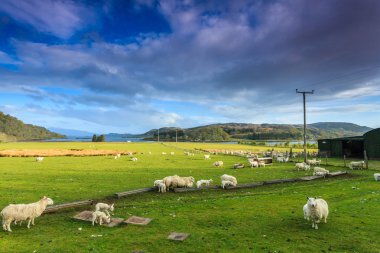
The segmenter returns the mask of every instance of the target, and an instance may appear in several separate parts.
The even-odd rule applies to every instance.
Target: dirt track
[[[54,156],[101,156],[121,154],[123,155],[134,154],[137,152],[131,151],[109,150],[93,150],[71,149],[52,149],[30,150],[27,149],[23,150],[0,150],[0,157],[32,157],[41,156],[45,157]]]

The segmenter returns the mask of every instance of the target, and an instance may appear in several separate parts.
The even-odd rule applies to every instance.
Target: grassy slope
[[[380,246],[378,239],[380,228],[377,215],[380,205],[380,187],[378,182],[373,181],[373,170],[352,172],[352,175],[341,179],[329,179],[313,182],[267,186],[255,189],[235,190],[228,191],[216,190],[180,194],[170,193],[165,194],[149,193],[133,196],[117,201],[115,216],[127,218],[130,214],[155,218],[147,227],[123,226],[116,228],[94,227],[86,223],[74,221],[70,218],[76,211],[62,212],[43,216],[36,220],[36,226],[29,230],[24,227],[13,226],[14,233],[0,232],[0,248],[6,252],[82,252],[129,252],[133,251],[158,252],[321,252],[379,252]],[[33,158],[0,158],[0,207],[13,203],[26,203],[34,201],[44,194],[52,198],[56,203],[89,198],[102,198],[118,191],[150,186],[154,180],[171,174],[192,175],[197,179],[213,178],[215,183],[219,183],[219,176],[224,173],[235,175],[240,183],[259,181],[270,179],[295,177],[310,174],[306,172],[297,172],[293,170],[293,164],[275,164],[270,168],[231,170],[232,164],[239,162],[246,162],[244,158],[225,156],[213,156],[211,161],[203,160],[202,156],[189,157],[182,155],[181,151],[160,144],[74,143],[9,143],[0,145],[0,149],[41,148],[88,148],[151,151],[152,155],[138,154],[139,162],[133,163],[126,156],[116,161],[110,157],[48,157],[41,163],[35,162]],[[330,216],[327,224],[321,224],[317,231],[311,229],[311,225],[303,219],[302,206],[306,201],[305,196],[324,196],[330,206]],[[249,146],[202,144],[180,143],[181,148],[253,149]],[[189,239],[181,243],[167,241],[166,236],[173,231],[192,233]],[[331,170],[343,170],[341,160],[329,160],[337,166],[327,166]],[[224,160],[225,168],[214,168],[210,165],[216,160]],[[175,151],[176,155],[161,156],[162,151]],[[380,163],[371,163],[371,167],[380,168]],[[91,237],[91,235],[102,235],[102,237]],[[80,226],[83,230],[77,231]]]

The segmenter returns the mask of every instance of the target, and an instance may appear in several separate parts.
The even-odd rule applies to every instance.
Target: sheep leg
[[[32,225],[34,226],[35,225],[34,220],[34,218],[32,218]]]
[[[27,226],[28,229],[30,229],[30,224],[32,219],[30,218],[29,218]]]

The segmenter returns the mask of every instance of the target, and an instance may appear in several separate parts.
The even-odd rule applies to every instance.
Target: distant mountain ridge
[[[160,140],[174,141],[176,134],[179,141],[224,141],[234,139],[267,140],[301,140],[303,137],[303,125],[299,124],[274,124],[228,123],[217,123],[219,124],[214,124],[184,129],[171,127],[160,128]],[[314,140],[325,138],[332,138],[352,136],[362,135],[366,132],[372,130],[372,128],[357,125],[352,123],[340,122],[319,122],[317,123],[309,124],[307,127],[307,139]],[[157,139],[157,129],[153,129],[139,136],[148,139]]]
[[[66,136],[59,134],[52,132],[47,129],[43,127],[23,123],[22,121],[10,115],[5,114],[0,111],[0,141],[8,141],[31,140],[49,139],[54,138],[62,138]]]

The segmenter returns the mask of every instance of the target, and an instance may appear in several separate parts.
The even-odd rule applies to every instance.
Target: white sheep
[[[114,203],[110,204],[109,206],[109,204],[98,202],[95,206],[95,211],[103,211],[108,215],[106,216],[111,216],[111,215],[114,210]],[[109,212],[110,210],[111,214]]]
[[[221,176],[221,181],[230,181],[234,183],[234,187],[235,186],[237,185],[237,181],[236,177],[226,174],[225,174]]]
[[[327,170],[324,168],[318,167],[314,167],[314,175],[317,176],[324,176],[324,177],[329,174],[329,170]]]
[[[133,157],[132,156],[131,161],[135,162],[139,160],[138,159],[137,157]]]
[[[220,167],[222,167],[224,163],[222,162],[224,161],[217,161],[213,163],[213,166]]]
[[[321,161],[322,160],[311,159],[313,160],[308,160],[305,162],[309,165],[320,165]]]
[[[174,152],[170,152],[170,155],[174,155],[175,153]]]
[[[36,157],[36,161],[38,162],[42,162],[44,158],[45,157]]]
[[[29,219],[27,227],[30,228],[30,224],[34,225],[34,219],[40,216],[43,212],[46,209],[47,205],[53,205],[53,200],[45,196],[38,201],[34,203],[26,204],[11,204],[5,207],[1,212],[3,228],[6,231],[12,232],[10,225],[13,221],[21,221]]]
[[[308,220],[309,222],[310,218],[310,211],[308,207],[308,206],[307,202],[303,207],[304,219]]]
[[[207,180],[198,180],[197,183],[197,188],[199,188],[204,184],[206,186],[208,186],[214,181],[211,179]]]
[[[249,165],[250,163],[251,168],[255,167],[259,167],[259,163],[256,161],[252,159],[248,159]]]
[[[364,166],[365,162],[363,161],[359,161],[357,162],[351,162],[349,166],[349,168],[353,169],[351,170],[358,169],[364,169]]]
[[[188,177],[181,177],[177,175],[173,175],[175,176],[169,176],[164,178],[163,181],[166,187],[166,189],[172,188],[183,187],[193,187],[193,184],[195,180],[192,176]]]
[[[226,180],[222,180],[221,182],[221,186],[224,190],[226,186],[236,186],[236,184],[234,182]]]
[[[327,202],[323,199],[319,198],[307,198],[307,202],[308,208],[310,212],[310,219],[312,222],[312,228],[318,229],[318,223],[320,223],[323,219],[325,224],[326,222],[327,224],[327,218],[329,213],[328,206]]]
[[[264,161],[259,161],[259,165],[258,163],[259,167],[265,167],[266,165]]]
[[[309,165],[305,163],[296,163],[295,166],[298,170],[299,171],[300,169],[305,170],[310,170],[310,165]]]
[[[158,187],[158,192],[162,192],[162,193],[166,192],[166,186],[164,182],[162,181],[164,180],[155,180],[154,182],[154,186]]]
[[[115,159],[117,159],[121,157],[121,154],[119,152],[117,155],[116,153]]]
[[[288,162],[289,158],[290,157],[278,157],[276,158],[277,162]]]
[[[211,159],[209,154],[205,154],[204,157],[205,160],[207,160]]]
[[[380,181],[380,173],[374,173],[374,177],[375,181]]]
[[[166,155],[167,153],[166,152],[162,152],[162,155]]]
[[[104,221],[105,224],[106,223],[110,223],[111,219],[111,218],[108,214],[108,217],[104,212],[98,211],[94,211],[92,214],[92,224],[94,227],[94,223],[99,223],[99,225],[102,225]]]

